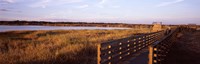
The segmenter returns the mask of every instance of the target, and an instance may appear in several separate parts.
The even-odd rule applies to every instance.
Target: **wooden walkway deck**
[[[165,62],[163,63],[168,64],[200,64],[200,38],[199,40],[200,36],[200,31],[195,31],[197,32],[187,32],[183,33],[183,36],[178,39],[175,43],[173,47],[172,46],[171,50],[167,56]]]
[[[127,58],[126,61],[125,61],[122,63],[120,64],[148,64],[148,53],[149,55],[148,47],[144,49],[139,52],[137,52],[139,53],[132,56],[129,57],[131,58]]]
[[[97,52],[98,52],[97,57],[98,60],[97,61],[98,64],[192,64],[200,64],[199,57],[200,59],[200,39],[199,41],[200,35],[200,31],[196,31],[195,29],[185,27],[181,27],[175,29],[163,31],[156,32],[133,37],[130,37],[113,41],[105,43],[100,43],[102,44],[98,45]],[[193,51],[190,53],[199,53],[197,54],[191,54],[187,56],[186,56],[182,55],[181,52],[176,52],[181,50],[178,49],[185,49],[184,47],[180,48],[179,45],[181,45],[185,46],[189,44],[190,50],[185,50],[188,51]],[[185,43],[183,44],[177,43],[179,40],[183,42]],[[180,60],[180,63],[176,63],[177,58],[179,60]],[[189,62],[191,63],[182,63],[181,61]],[[194,33],[188,35],[187,33]],[[186,36],[181,36],[184,34],[186,34]],[[178,39],[180,38],[184,39],[182,40]],[[193,48],[194,45],[197,48]],[[181,57],[187,57],[184,59]],[[192,59],[193,60],[187,58],[194,58]],[[193,40],[197,40],[198,41],[193,41]],[[195,49],[197,50],[192,50]],[[189,57],[188,56],[192,56],[190,57]]]

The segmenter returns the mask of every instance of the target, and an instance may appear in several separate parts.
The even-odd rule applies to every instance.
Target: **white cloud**
[[[101,4],[103,4],[107,2],[109,0],[102,0],[98,3]]]
[[[16,1],[14,0],[2,0],[9,3],[14,3]]]
[[[174,1],[168,2],[164,2],[157,5],[155,6],[157,7],[161,7],[170,5],[182,2],[185,0],[176,0]]]
[[[109,1],[107,0],[101,0],[97,5],[97,7],[102,8],[104,8],[105,5],[103,5]]]
[[[111,4],[113,3],[112,0],[101,0],[96,6],[100,8],[106,8],[104,7],[115,8],[119,8],[121,6]]]
[[[100,8],[105,8],[103,7],[105,6],[101,5],[97,4],[99,5],[95,5]]]
[[[7,3],[15,3],[17,1],[15,0],[0,0],[0,3],[6,4]]]
[[[86,8],[90,6],[86,4],[84,5],[79,6],[76,8]]]
[[[46,8],[47,6],[60,5],[70,3],[75,3],[83,1],[81,0],[38,0],[38,2],[31,4],[30,7],[37,7]]]
[[[31,7],[39,7],[46,8],[46,7],[51,0],[42,0],[38,2],[31,5]]]
[[[112,8],[120,8],[120,6],[112,6]]]

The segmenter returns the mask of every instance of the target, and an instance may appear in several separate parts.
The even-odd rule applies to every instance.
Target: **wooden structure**
[[[137,54],[137,52],[142,50],[143,48],[148,47],[149,47],[149,59],[148,63],[151,64],[162,64],[165,59],[165,58],[169,52],[171,47],[173,44],[176,38],[178,33],[181,32],[186,32],[190,31],[191,32],[195,31],[195,29],[189,26],[179,26],[178,28],[174,28],[169,30],[164,30],[156,32],[140,35],[136,36],[132,36],[127,38],[120,39],[112,41],[99,44],[97,48],[97,64],[117,64],[124,60],[126,58],[130,57],[135,54]]]
[[[195,24],[189,24],[187,25],[191,27],[189,28],[196,29],[197,31],[198,26]]]
[[[125,58],[134,54],[146,47],[148,47],[148,46],[162,38],[164,35],[164,31],[157,31],[159,32],[150,33],[142,35],[129,37],[127,38],[116,40],[108,42],[102,43],[98,45],[97,54],[97,64],[116,64],[118,63]]]
[[[175,30],[171,30],[173,31],[166,36],[160,41],[158,41],[153,44],[149,47],[149,64],[162,64],[162,62],[165,58],[166,57],[168,52],[170,51],[170,47],[171,47],[175,40],[174,40],[178,31],[180,30],[178,29],[173,29]]]
[[[178,38],[177,34],[180,32],[186,32],[184,31],[191,32],[197,30],[195,29],[191,26],[187,26],[185,27],[181,27],[171,30],[173,31],[166,36],[160,41],[158,41],[153,44],[149,47],[149,64],[163,64],[162,60],[163,62],[165,59],[165,58],[169,52],[171,47],[173,44],[176,38],[177,36]]]
[[[162,29],[162,22],[153,22],[152,32],[155,32],[163,30]]]

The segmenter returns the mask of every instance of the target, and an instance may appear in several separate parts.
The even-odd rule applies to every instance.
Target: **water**
[[[111,27],[79,27],[65,26],[16,26],[4,25],[0,25],[0,32],[8,31],[23,30],[110,30],[117,29],[121,30],[126,29],[131,29],[129,28],[125,28]]]

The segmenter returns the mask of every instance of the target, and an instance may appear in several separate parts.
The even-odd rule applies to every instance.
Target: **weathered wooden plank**
[[[97,53],[98,57],[97,55],[98,59],[97,57],[98,61],[97,59],[98,64],[105,64],[103,63],[107,64],[111,63],[112,64],[114,63],[115,64],[120,61],[117,60],[120,60],[124,58],[129,56],[130,55],[135,53],[146,47],[152,43],[156,41],[161,37],[162,37],[163,32],[164,33],[163,31],[159,31],[159,32],[150,33],[142,35],[134,36],[133,36],[126,38],[116,40],[104,43],[99,44],[98,47],[98,55]]]

